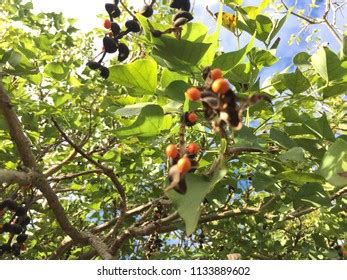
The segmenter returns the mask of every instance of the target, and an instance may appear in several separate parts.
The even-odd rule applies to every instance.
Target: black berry
[[[118,57],[118,61],[121,62],[127,59],[129,55],[130,52],[128,46],[123,43],[119,43],[118,48],[119,52]]]
[[[27,234],[22,234],[18,235],[16,239],[18,243],[23,243],[27,240],[28,236]]]
[[[113,22],[112,21],[111,28],[112,32],[114,36],[117,36],[120,32],[120,27],[117,23]]]
[[[143,16],[148,18],[152,16],[153,14],[153,9],[151,5],[146,5],[142,7],[140,11],[140,14],[143,15]]]
[[[133,20],[130,20],[126,21],[125,25],[127,29],[129,32],[133,32],[135,33],[140,32],[141,29],[139,23],[137,21]]]
[[[101,64],[97,62],[91,61],[90,60],[87,64],[88,67],[93,70],[99,69],[101,66]]]
[[[105,36],[103,39],[103,44],[106,52],[109,53],[113,53],[117,51],[117,46],[115,40],[114,40],[109,37]]]
[[[16,211],[15,215],[18,216],[22,216],[26,215],[27,211],[27,208],[23,206],[19,206]]]
[[[109,69],[107,67],[103,66],[101,66],[100,71],[100,76],[106,79],[109,77]]]
[[[170,6],[172,8],[180,9],[185,11],[189,11],[190,9],[190,1],[188,0],[172,0]]]

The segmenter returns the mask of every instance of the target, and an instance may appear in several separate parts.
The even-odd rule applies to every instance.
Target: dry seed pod
[[[189,21],[193,20],[193,17],[191,13],[189,12],[183,11],[179,11],[181,12],[176,13],[173,18],[173,22],[175,22],[177,19],[181,18],[185,18]]]

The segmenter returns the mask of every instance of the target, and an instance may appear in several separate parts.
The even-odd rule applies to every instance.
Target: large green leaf
[[[121,137],[130,137],[128,136],[144,138],[151,137],[158,135],[161,131],[164,114],[163,110],[160,106],[156,105],[147,105],[142,109],[140,114],[136,120],[133,124],[127,127],[121,128],[115,131],[116,136]]]
[[[224,167],[219,167],[210,178],[202,175],[192,174],[188,174],[186,177],[187,191],[185,195],[180,194],[173,190],[169,191],[167,195],[177,207],[177,211],[184,221],[186,226],[186,234],[191,235],[194,231],[198,223],[200,215],[201,209],[201,204],[208,193],[212,191],[215,185],[226,175],[227,171]]]
[[[45,67],[44,71],[46,75],[53,78],[57,80],[61,80],[65,79],[68,73],[68,68],[64,67],[64,66],[62,63],[58,62],[52,62],[48,64]]]
[[[307,204],[310,206],[320,207],[323,206],[330,206],[331,203],[328,195],[324,190],[323,186],[321,184],[317,183],[307,183],[302,186],[296,194],[293,201],[294,208],[296,209],[303,206],[303,204]]]
[[[329,148],[326,152],[323,158],[320,168],[320,173],[327,181],[333,185],[338,186],[347,186],[347,179],[346,175],[347,169],[347,142],[341,139],[337,139]]]
[[[182,39],[178,40],[172,36],[165,35],[153,39],[154,46],[152,54],[159,64],[170,69],[174,69],[177,71],[179,70],[186,73],[186,72],[190,73],[197,69],[197,67],[204,56],[210,47],[212,43],[194,42]]]
[[[326,47],[322,47],[317,50],[317,51],[311,58],[311,62],[317,73],[328,82],[342,78],[342,76],[345,72],[343,68],[341,66],[341,62],[336,54],[328,48]]]
[[[132,63],[124,65],[117,65],[110,68],[110,74],[108,79],[111,81],[123,86],[129,87],[144,94],[151,94],[155,93],[157,86],[157,63],[152,59],[139,59]]]
[[[280,78],[283,83],[285,87],[292,91],[294,94],[301,93],[305,91],[310,87],[310,83],[308,79],[303,75],[301,71],[297,68],[295,72],[293,73],[288,73],[280,74]]]
[[[234,68],[244,60],[247,54],[253,47],[255,36],[254,36],[250,39],[249,43],[239,50],[237,51],[225,53],[219,56],[215,59],[213,63],[213,67],[218,68],[219,68],[224,72],[225,72],[229,71]]]
[[[295,183],[300,184],[311,182],[313,183],[318,182],[320,183],[324,181],[324,180],[320,175],[313,173],[301,172],[290,170],[292,171],[285,171],[277,175],[279,177],[277,178],[283,179],[287,181],[290,181]]]
[[[296,146],[294,141],[284,132],[278,129],[274,128],[273,127],[270,131],[270,138],[276,142],[280,145],[284,147],[289,149],[292,148]]]

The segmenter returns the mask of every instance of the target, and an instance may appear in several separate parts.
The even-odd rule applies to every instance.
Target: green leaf
[[[150,102],[146,102],[144,103],[138,103],[131,105],[127,105],[120,109],[116,110],[115,114],[118,115],[126,117],[134,116],[138,116],[141,112],[143,108],[149,105],[154,105],[154,104]]]
[[[317,207],[326,206],[330,206],[331,204],[328,194],[324,191],[324,189],[322,185],[318,183],[307,183],[302,186],[296,194],[293,201],[294,208],[296,209],[303,206],[303,202],[308,205],[311,206]]]
[[[303,120],[295,110],[291,107],[284,107],[282,111],[283,117],[284,117],[286,122],[301,123],[303,122]]]
[[[173,82],[167,87],[163,93],[163,94],[169,98],[178,102],[183,103],[185,102],[185,91],[190,87],[188,84],[188,83],[181,81],[178,80]]]
[[[260,41],[266,42],[273,28],[273,24],[270,18],[264,15],[257,15],[256,20],[256,35],[257,39],[262,40]]]
[[[296,66],[309,65],[310,65],[310,61],[311,55],[310,55],[306,52],[301,52],[297,54],[294,57],[293,62]]]
[[[141,93],[146,94],[152,94],[156,92],[157,86],[157,66],[156,62],[152,59],[139,59],[132,63],[121,65],[116,65],[110,68],[110,74],[108,80],[109,80],[123,86],[133,88]]]
[[[340,61],[338,56],[328,48],[326,47],[322,47],[317,50],[317,51],[311,58],[311,63],[314,68],[319,75],[328,82],[342,78],[343,73],[345,73],[342,67],[341,66],[341,61]]]
[[[273,191],[274,189],[274,184],[276,181],[274,178],[263,173],[257,172],[253,177],[252,179],[253,185],[256,191]]]
[[[278,178],[293,182],[298,184],[309,183],[316,183],[316,182],[320,183],[324,181],[324,179],[319,175],[314,173],[310,173],[294,171],[286,171],[277,175]]]
[[[129,137],[129,136],[142,138],[146,138],[155,136],[159,134],[161,130],[164,114],[163,110],[160,106],[156,105],[147,105],[142,109],[140,114],[136,120],[132,125],[116,130],[115,134],[119,137]]]
[[[275,50],[271,50],[267,51],[268,50],[262,50],[254,47],[248,55],[252,64],[256,65],[258,69],[261,69],[263,67],[267,67],[272,65],[278,61],[278,59],[274,56],[275,52]]]
[[[268,39],[269,43],[270,43],[275,36],[276,36],[283,26],[285,22],[286,22],[288,18],[291,14],[292,8],[290,8],[285,16],[280,19],[281,20],[276,19],[273,25],[273,29],[271,31]]]
[[[331,184],[337,186],[347,186],[347,179],[345,175],[344,175],[347,171],[347,142],[341,139],[337,139],[329,148],[326,152],[322,160],[320,168],[320,174]]]
[[[66,78],[66,77],[68,73],[68,69],[66,68],[64,68],[63,64],[58,62],[51,62],[45,66],[44,73],[48,76],[52,78],[60,81]]]
[[[304,154],[304,150],[300,147],[296,147],[292,148],[286,152],[280,155],[279,158],[280,160],[285,161],[291,160],[292,161],[301,162],[305,160]]]
[[[215,185],[226,175],[227,171],[224,167],[220,166],[215,171],[213,175],[209,178],[205,176],[201,175],[193,174],[187,174],[186,178],[187,190],[186,194],[182,195],[173,190],[169,191],[167,195],[176,206],[179,214],[185,222],[186,228],[186,234],[189,236],[194,232],[199,220],[200,216],[201,208],[201,204],[208,193],[212,191]]]
[[[219,56],[214,60],[213,65],[214,68],[220,68],[223,72],[227,72],[234,68],[244,60],[247,54],[252,48],[253,47],[255,35],[250,39],[249,43],[239,50],[237,51],[225,53]]]
[[[197,69],[200,61],[206,53],[210,47],[212,43],[193,42],[182,39],[177,41],[177,39],[167,35],[164,35],[159,38],[155,38],[155,40],[153,40],[154,46],[152,54],[159,64],[170,69],[174,69],[185,73],[189,73]]]
[[[161,87],[165,89],[167,87],[173,82],[176,81],[183,81],[187,83],[188,81],[188,76],[185,76],[179,73],[168,70],[170,69],[164,68],[163,72],[162,70],[161,81]]]
[[[311,86],[309,80],[303,75],[301,71],[297,68],[295,72],[293,73],[289,73],[281,74],[281,79],[284,85],[295,94],[301,93],[305,91]]]
[[[294,147],[296,146],[293,140],[284,132],[280,130],[275,128],[271,128],[270,133],[270,138],[276,142],[280,145],[284,147],[289,149]]]
[[[346,94],[347,92],[347,84],[344,80],[344,82],[342,82],[334,84],[332,83],[323,89],[323,96],[324,100],[326,98],[334,97],[338,95]]]

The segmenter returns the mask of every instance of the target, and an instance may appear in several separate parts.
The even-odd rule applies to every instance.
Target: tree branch
[[[12,170],[0,170],[0,185],[5,183],[9,184],[13,184],[16,183],[22,186],[28,185],[32,184],[31,183],[32,178],[29,175],[29,174],[23,172]]]

